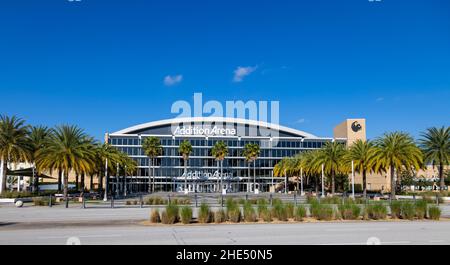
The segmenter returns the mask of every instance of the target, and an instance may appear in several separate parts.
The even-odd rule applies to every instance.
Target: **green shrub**
[[[186,198],[175,198],[171,199],[171,201],[172,204],[183,205],[187,205],[191,204],[191,203],[190,199]]]
[[[273,198],[272,201],[272,205],[274,205],[278,204],[283,203],[281,199],[279,198]]]
[[[267,204],[265,200],[260,200],[259,202],[258,200],[257,208],[258,214],[258,218],[262,218],[261,213],[266,210],[268,210],[268,208]]]
[[[320,203],[323,204],[341,204],[342,202],[342,198],[338,197],[327,197],[323,198],[320,198]]]
[[[167,204],[167,201],[158,196],[154,196],[146,198],[145,203],[145,204],[150,205],[163,205]]]
[[[307,213],[306,210],[305,206],[301,205],[298,205],[295,210],[294,220],[297,221],[303,221],[303,220],[306,216]]]
[[[280,221],[287,221],[288,219],[288,215],[286,206],[280,201],[275,204],[274,205],[272,209],[272,216],[279,220]]]
[[[241,218],[241,213],[240,208],[237,202],[231,198],[230,198],[226,200],[227,212],[227,219],[232,222],[236,222],[234,223],[240,222]]]
[[[209,207],[206,203],[202,203],[200,206],[200,207],[198,215],[198,222],[201,223],[207,223],[211,222],[212,216],[212,214]]]
[[[332,206],[331,205],[315,203],[311,205],[311,216],[317,219],[318,220],[332,220],[334,217],[334,211]]]
[[[35,206],[48,206],[49,204],[49,198],[47,197],[33,197],[32,199],[34,207]],[[53,196],[52,198],[52,204],[55,205],[56,201],[56,200]]]
[[[400,201],[392,201],[390,206],[391,212],[391,216],[394,218],[401,218],[402,202]]]
[[[243,207],[244,215],[244,220],[247,222],[256,222],[257,219],[255,211],[251,202],[246,202]]]
[[[308,195],[306,199],[307,203],[310,204],[318,203],[318,200],[316,196],[312,196]]]
[[[260,198],[258,199],[256,204],[259,205],[267,205],[268,203],[268,201],[264,198]]]
[[[151,212],[150,217],[150,222],[154,223],[158,223],[161,222],[161,218],[158,210],[157,209],[153,209]]]
[[[294,218],[294,215],[295,207],[293,203],[287,203],[285,207],[286,207],[287,217],[288,219],[293,218]]]
[[[416,212],[416,216],[418,219],[422,219],[426,218],[427,210],[427,201],[425,200],[418,200],[417,202],[416,200],[415,208]]]
[[[173,204],[169,204],[168,206],[167,204],[165,211],[163,211],[161,215],[161,219],[162,223],[167,224],[173,224],[177,222],[179,218],[178,214],[179,212],[179,208],[177,205]]]
[[[226,221],[226,215],[224,210],[222,209],[217,210],[214,214],[214,222],[217,223],[221,223]]]
[[[181,209],[181,222],[184,224],[189,224],[191,222],[192,218],[192,208],[189,206],[183,206]]]
[[[354,220],[358,219],[361,213],[361,210],[359,206],[353,203],[346,203],[338,205],[338,208],[341,218],[345,220]]]
[[[409,202],[403,202],[401,207],[402,217],[404,219],[413,220],[416,214],[416,211],[415,206],[413,203]]]
[[[237,223],[241,221],[241,215],[240,208],[238,207],[234,207],[232,208],[228,208],[227,210],[227,214],[228,220],[232,222]]]
[[[435,220],[439,220],[441,215],[441,209],[437,206],[430,206],[428,210],[428,212],[430,219]]]
[[[226,207],[229,208],[237,207],[238,206],[238,202],[232,198],[230,197],[226,199],[225,204]]]
[[[259,214],[259,218],[266,222],[272,222],[272,215],[270,210],[266,207],[264,208],[259,208],[258,212]]]
[[[365,209],[367,217],[367,218],[375,220],[385,219],[387,215],[387,210],[386,206],[382,203],[374,203],[372,204],[368,204]]]

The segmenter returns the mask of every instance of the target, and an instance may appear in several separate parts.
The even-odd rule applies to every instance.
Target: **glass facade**
[[[148,191],[149,177],[149,159],[144,153],[141,146],[143,141],[146,137],[155,136],[160,139],[163,150],[162,155],[157,157],[155,165],[152,165],[152,179],[154,176],[155,189],[163,191],[183,191],[187,189],[191,192],[213,192],[219,187],[220,177],[220,163],[211,156],[211,149],[217,141],[223,141],[228,147],[228,154],[223,161],[222,174],[223,187],[230,192],[252,191],[256,188],[260,191],[268,191],[270,186],[284,180],[279,178],[273,178],[273,167],[284,157],[292,156],[305,151],[320,148],[331,139],[323,138],[305,138],[300,135],[296,137],[289,135],[289,137],[267,137],[263,136],[245,137],[229,135],[221,136],[187,135],[178,136],[168,134],[160,125],[157,129],[159,134],[152,134],[152,128],[123,134],[123,133],[109,134],[107,140],[111,145],[133,158],[139,166],[136,173],[127,177],[128,184],[133,186],[136,191]],[[260,155],[254,163],[248,163],[242,155],[243,147],[249,143],[257,143],[260,147]],[[184,162],[178,150],[180,143],[185,140],[189,141],[194,149],[188,160],[185,175]],[[187,187],[185,184],[187,175]]]

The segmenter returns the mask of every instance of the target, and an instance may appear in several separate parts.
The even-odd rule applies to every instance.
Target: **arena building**
[[[155,168],[155,183],[156,190],[169,191],[183,191],[187,189],[191,192],[212,192],[216,190],[220,174],[218,163],[211,155],[211,149],[217,141],[224,141],[228,147],[229,153],[223,163],[223,185],[228,192],[251,191],[257,190],[263,192],[270,191],[277,183],[282,182],[283,178],[273,178],[273,167],[284,157],[293,156],[300,152],[321,148],[326,142],[333,141],[351,142],[357,139],[365,139],[365,119],[349,119],[335,128],[335,136],[329,138],[319,137],[306,132],[274,124],[257,121],[231,118],[211,117],[194,117],[192,118],[180,118],[157,121],[135,126],[105,135],[106,141],[118,149],[124,152],[137,161],[138,169],[135,175],[127,177],[126,182],[139,191],[148,191],[149,179],[149,159],[142,150],[142,141],[147,137],[154,136],[160,139],[163,149],[162,155],[158,156]],[[249,143],[257,143],[261,150],[260,155],[255,163],[248,163],[242,155],[243,147]],[[178,150],[180,143],[185,140],[189,140],[193,147],[193,151],[188,161],[187,174],[185,174],[183,160]],[[116,178],[112,177],[110,183],[113,189],[123,189],[123,182],[120,177]],[[252,185],[254,177],[257,185]],[[187,177],[187,186],[184,185]]]

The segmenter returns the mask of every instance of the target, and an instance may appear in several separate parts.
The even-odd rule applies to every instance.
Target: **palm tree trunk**
[[[81,175],[80,184],[81,191],[85,192],[84,191],[85,187],[85,175],[84,171]]]
[[[93,173],[90,173],[90,186],[89,190],[92,191],[93,189]]]
[[[391,198],[393,199],[395,198],[396,190],[395,191],[396,187],[395,176],[394,177],[395,170],[393,165],[390,166],[391,188]]]
[[[219,178],[217,180],[217,192],[221,193],[220,192],[220,183],[219,185],[220,181],[220,175]],[[217,163],[217,171],[221,170],[220,169],[219,166],[220,168],[219,164],[219,161],[217,160],[216,159]]]
[[[75,186],[77,191],[79,191],[79,176],[77,172],[76,174],[75,179],[76,182]]]
[[[58,192],[61,192],[62,190],[62,170],[58,170]]]
[[[97,173],[98,179],[99,177],[98,192],[102,192],[103,190],[103,170],[101,170]]]
[[[220,160],[220,192],[224,191],[223,190],[223,160]]]
[[[317,174],[315,177],[315,183],[316,181],[315,186],[315,190],[317,196],[319,192],[319,177]]]
[[[253,175],[254,179],[254,185],[253,185],[255,190],[256,186],[256,158],[253,163],[254,167],[254,175],[253,173],[254,177]]]
[[[151,158],[149,158],[148,161],[148,193],[151,193],[152,191],[152,182],[151,184],[152,180],[151,173],[149,172],[152,172],[152,162],[153,162]]]
[[[63,195],[64,193],[65,202],[68,198],[68,186],[69,172],[67,171],[68,172],[64,172],[64,179],[63,177],[64,184]]]
[[[0,193],[2,193],[6,191],[6,187],[7,171],[7,164],[6,160],[2,158],[1,161],[1,169],[2,173],[1,180],[1,186]]]
[[[36,173],[35,164],[33,161],[32,166],[32,178],[33,182],[32,187],[32,192],[36,192],[38,191],[38,187],[39,177]]]
[[[187,187],[187,161],[188,160],[184,159],[184,168],[185,184],[185,192],[188,188]]]
[[[335,190],[335,172],[332,168],[331,172],[332,184],[332,196],[334,196]]]
[[[250,175],[250,161],[246,161],[248,162],[248,181],[247,192],[250,192],[251,191],[251,187],[250,182],[251,184]]]
[[[362,171],[363,181],[363,197],[366,198],[367,196],[367,181],[366,170],[364,170]]]
[[[444,171],[444,167],[443,163],[440,163],[439,166],[439,170],[440,186],[440,190],[443,191],[445,187]]]
[[[154,158],[152,164],[152,168],[153,172],[152,173],[153,179],[152,192],[156,191],[155,190],[156,180],[155,168],[156,162],[156,158]]]

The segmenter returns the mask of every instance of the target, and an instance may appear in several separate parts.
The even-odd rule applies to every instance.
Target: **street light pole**
[[[321,197],[325,197],[324,188],[324,164],[322,164],[322,184],[321,182],[322,186],[322,193]]]
[[[352,175],[352,198],[355,198],[354,182],[354,162],[352,159],[351,163]]]
[[[104,199],[102,200],[107,201],[108,187],[109,183],[108,178],[108,158],[106,158],[105,161],[105,184]]]

